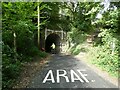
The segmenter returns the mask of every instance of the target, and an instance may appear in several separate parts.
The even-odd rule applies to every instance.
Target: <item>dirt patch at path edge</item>
[[[23,65],[23,69],[21,70],[23,70],[20,75],[16,83],[13,87],[14,88],[26,88],[28,84],[29,84],[32,77],[35,76],[36,72],[42,69],[47,62],[49,62],[50,58],[50,54],[48,57],[43,59],[37,58],[31,62],[24,63]]]

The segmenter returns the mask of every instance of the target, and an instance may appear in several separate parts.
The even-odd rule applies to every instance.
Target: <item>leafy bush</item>
[[[26,55],[31,56],[33,57],[38,55],[40,51],[36,46],[31,47],[27,52],[28,54]]]
[[[80,53],[80,49],[78,49],[73,52],[74,55],[78,55]]]
[[[112,55],[111,50],[107,49],[106,46],[99,46],[97,47],[93,47],[89,48],[88,56],[91,61],[90,62],[102,68],[102,69],[107,71],[112,75],[117,77],[118,75],[118,61],[119,59],[117,51],[116,53],[115,51],[114,55]]]
[[[19,73],[21,65],[21,63],[19,61],[12,63],[11,64],[12,58],[10,58],[6,56],[3,55],[3,67],[2,71],[3,69],[3,74],[7,77],[12,79],[16,77]]]
[[[81,44],[80,44],[73,46],[70,50],[70,51],[73,55],[77,55],[81,52],[86,52],[90,49],[85,48],[85,43]]]
[[[73,53],[76,48],[76,44],[75,46],[73,46],[70,50],[71,53]]]
[[[9,47],[4,45],[3,47],[8,47],[6,49],[9,51],[9,54],[5,54],[4,52],[6,51],[3,52],[2,57],[2,87],[3,89],[10,88],[11,88],[12,85],[15,80],[19,74],[21,70],[21,63],[19,61],[15,61],[13,57],[11,56],[13,52],[12,53],[12,49],[11,51]],[[4,51],[5,49],[6,48],[3,49]]]
[[[87,52],[88,50],[86,48],[82,47],[80,49],[81,52]]]
[[[33,60],[34,55],[35,56],[38,56],[42,58],[48,57],[46,56],[49,55],[45,52],[41,52],[43,51],[38,50],[38,48],[34,46],[35,47],[31,47],[30,51],[29,49],[29,53],[28,55],[20,54],[17,56],[17,62],[14,58],[14,54],[15,55],[12,49],[7,45],[4,45],[3,43],[3,47],[2,62],[2,78],[3,76],[2,81],[2,85],[3,89],[11,88],[15,81],[19,75],[21,71],[22,67],[21,63],[24,62],[22,63],[27,62]]]
[[[41,52],[41,50],[38,54],[39,57],[44,58],[48,56],[48,53],[44,52]]]
[[[98,24],[100,24],[103,26],[100,29],[101,34],[100,32],[98,36],[99,38],[100,36],[102,43],[98,40],[97,42],[98,44],[90,49],[89,54],[90,59],[91,57],[92,63],[93,63],[105,70],[109,72],[112,75],[118,77],[119,66],[120,66],[119,62],[120,58],[119,59],[120,55],[120,40],[119,31],[118,22],[119,18],[118,20],[118,15],[117,15],[119,11],[119,9],[117,10],[118,9],[114,10],[116,9],[111,9],[110,11],[105,13],[103,16],[103,18],[99,20]]]

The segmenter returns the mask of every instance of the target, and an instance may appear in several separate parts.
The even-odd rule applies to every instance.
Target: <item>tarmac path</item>
[[[105,80],[105,79],[101,77],[88,66],[80,60],[77,59],[70,55],[62,55],[54,54],[51,56],[51,60],[46,64],[45,65],[43,69],[37,72],[35,76],[31,79],[30,84],[26,87],[31,88],[111,88],[113,90],[112,88],[117,88],[119,88],[118,87]]]

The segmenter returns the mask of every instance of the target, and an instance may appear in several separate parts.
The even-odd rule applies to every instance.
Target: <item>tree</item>
[[[2,66],[3,85],[3,89],[10,88],[11,88],[16,78],[16,76],[18,76],[21,70],[22,65],[21,64],[22,62],[31,61],[34,56],[38,55],[41,57],[46,56],[44,55],[40,55],[42,54],[35,45],[34,42],[34,36],[35,32],[37,32],[36,22],[34,22],[34,18],[37,18],[37,11],[36,9],[38,4],[33,2],[3,2],[2,5],[2,40],[2,58],[3,62],[2,64],[3,68]],[[41,21],[40,24],[43,24]]]

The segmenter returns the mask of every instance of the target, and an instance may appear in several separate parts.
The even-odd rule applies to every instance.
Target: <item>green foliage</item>
[[[76,55],[77,55],[81,52],[86,52],[90,49],[87,49],[84,45],[86,44],[80,44],[73,46],[70,50],[71,54]]]
[[[70,50],[71,54],[72,53],[75,51],[76,47],[77,46],[73,46]]]
[[[3,89],[11,88],[15,81],[19,75],[22,69],[22,64],[20,63],[28,62],[32,61],[34,57],[39,55],[41,57],[45,57],[48,55],[45,53],[43,53],[35,46],[34,41],[34,36],[37,31],[36,22],[32,19],[37,18],[37,10],[36,10],[38,3],[30,2],[10,2],[3,2],[2,5],[2,38],[3,42],[2,49],[2,71],[3,81],[2,79],[3,85]],[[40,2],[40,10],[41,10],[47,7],[45,4],[41,4]],[[43,19],[42,22],[40,24],[41,26],[46,23],[44,21]],[[15,35],[16,33],[16,37]]]
[[[37,47],[33,46],[35,47],[31,47],[31,48],[28,52],[29,54],[28,55],[33,57],[34,56],[38,56],[42,58],[45,58],[49,55],[45,52],[40,51]]]
[[[114,6],[114,5],[119,6],[119,4],[115,4],[115,3],[111,4],[111,8],[103,14],[103,18],[99,19],[101,20],[96,20],[96,17],[97,13],[104,7],[101,7],[99,3],[88,2],[84,3],[78,2],[75,6],[75,4],[71,2],[69,3],[62,3],[58,2],[50,3],[43,2],[39,3],[32,2],[14,2],[16,3],[9,2],[6,2],[2,3],[2,27],[3,51],[2,55],[3,57],[3,70],[2,68],[3,76],[3,89],[7,88],[12,87],[12,84],[16,78],[14,77],[18,76],[22,66],[21,67],[21,62],[27,61],[31,61],[34,56],[38,56],[42,58],[46,57],[48,53],[42,52],[34,45],[35,34],[37,31],[37,5],[39,4],[40,6],[40,25],[41,29],[45,29],[43,28],[48,27],[51,29],[61,29],[65,31],[71,31],[69,34],[69,38],[71,42],[71,43],[75,43],[71,50],[71,52],[75,55],[79,54],[81,52],[85,52],[90,51],[88,52],[91,56],[91,60],[94,62],[93,63],[98,65],[109,72],[112,73],[116,74],[118,70],[118,63],[120,67],[120,65],[117,60],[120,60],[120,38],[119,33],[120,35],[119,27],[118,23],[120,22],[118,14],[120,13],[120,9],[118,7],[115,11]],[[100,31],[99,38],[101,38],[101,42],[97,41],[98,44],[92,48],[85,48],[83,42],[87,41],[86,40],[86,36],[92,32],[96,31],[96,27],[96,26],[100,26],[98,27],[97,27]],[[115,45],[114,51],[113,48],[113,42]],[[95,24],[92,23],[95,21]],[[13,35],[16,34],[16,37]],[[17,58],[17,62],[16,60],[15,58]],[[61,14],[60,12],[61,9]],[[80,45],[83,44],[82,46]],[[16,52],[15,50],[16,47]]]
[[[78,2],[76,8],[74,4],[73,6],[75,7],[72,7],[76,9],[74,10],[72,10],[72,15],[71,16],[73,17],[71,17],[73,21],[72,20],[72,24],[76,29],[77,27],[78,31],[82,31],[83,32],[88,33],[94,30],[93,26],[91,22],[92,21],[95,19],[96,13],[98,13],[99,9],[99,3],[92,3],[94,2],[88,3],[89,2],[86,3]]]
[[[73,54],[74,55],[78,55],[80,53],[80,49],[78,49],[74,51]]]
[[[69,17],[65,12],[66,10],[64,6],[64,3],[60,2],[53,2],[55,3],[51,2],[44,2],[44,5],[45,3],[48,7],[48,9],[46,9],[46,8],[41,11],[44,13],[41,13],[41,17],[43,17],[43,18],[40,19],[42,20],[46,19],[44,17],[46,17],[48,21],[47,22],[47,23],[43,26],[52,30],[60,30],[69,31],[70,29],[70,22]]]
[[[92,63],[102,68],[102,69],[107,71],[112,75],[117,77],[118,73],[118,69],[119,69],[118,65],[118,61],[119,59],[117,51],[113,54],[115,55],[112,55],[112,53],[109,49],[108,50],[106,46],[99,46],[97,47],[92,48],[94,47],[90,48],[89,47],[88,57],[90,58],[91,62]]]
[[[76,44],[79,44],[84,42],[85,40],[86,42],[86,35],[88,35],[78,29],[74,27],[72,27],[72,29],[70,33],[69,32],[69,36],[72,42]]]
[[[120,11],[119,6],[117,3],[111,3],[110,8],[110,9],[106,11],[102,14],[102,18],[98,19],[96,19],[96,16],[98,12],[104,8],[98,4],[100,3],[80,3],[76,6],[75,10],[72,11],[73,16],[72,18],[73,22],[72,24],[73,26],[71,30],[72,31],[70,35],[71,42],[75,44],[71,50],[72,53],[77,54],[82,50],[88,53],[88,58],[90,58],[91,62],[91,63],[95,64],[103,69],[107,71],[111,74],[117,77],[118,69],[120,67],[120,63],[118,62],[120,59],[120,37],[119,24],[118,24],[120,21],[119,15]],[[88,46],[86,47],[82,47],[76,48],[80,45],[83,46],[80,44],[86,41],[86,35],[89,34],[93,33],[94,36],[94,31],[97,31],[95,30],[99,31],[98,35],[94,38],[93,46],[92,47]],[[115,10],[115,6],[116,4],[117,8]],[[85,37],[80,37],[83,35]],[[92,20],[92,24],[91,22]]]
[[[11,86],[11,84],[12,86],[14,82],[17,77],[17,75],[18,77],[21,70],[21,63],[19,62],[12,63],[9,61],[13,59],[6,57],[8,56],[4,56],[3,59],[3,64],[1,65],[3,65],[2,69],[3,67],[2,72],[2,76],[3,78],[2,79],[3,83],[2,81],[3,85],[2,83],[3,88],[10,88]]]
[[[40,52],[39,51],[38,56],[42,58],[45,58],[49,55],[45,52]]]
[[[101,18],[97,24],[102,26],[100,26],[100,32],[102,33],[99,33],[98,37],[100,37],[102,41],[102,43],[99,43],[98,46],[95,47],[94,45],[94,47],[95,49],[92,48],[89,52],[89,56],[91,57],[92,63],[96,64],[97,65],[103,69],[107,71],[112,75],[118,77],[118,73],[120,64],[119,63],[118,61],[120,60],[119,56],[120,46],[120,36],[117,34],[119,34],[118,19],[119,21],[118,17],[119,9],[115,10],[112,6],[111,9],[105,13],[104,14],[102,20]],[[90,56],[91,55],[93,56]]]
[[[12,49],[7,45],[4,45],[3,43],[2,49],[3,47],[2,52],[3,50],[2,59],[2,82],[3,84],[2,85],[3,89],[10,88],[13,84],[14,80],[15,82],[16,76],[18,76],[21,70],[21,65],[20,61],[15,61],[14,58],[14,53]]]

